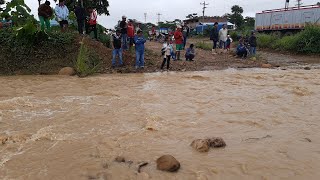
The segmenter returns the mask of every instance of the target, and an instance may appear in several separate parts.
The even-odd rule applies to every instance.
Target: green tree
[[[234,23],[237,28],[241,28],[242,24],[243,26],[244,20],[244,19],[242,15],[243,11],[243,8],[237,5],[233,5],[231,9],[232,13],[230,14],[228,14],[228,18],[229,22]]]
[[[30,16],[31,9],[25,4],[24,0],[11,0],[10,2],[6,3],[6,6],[2,14],[2,16],[5,15],[11,15],[14,23],[19,26],[24,24],[28,21],[30,20],[34,21],[34,18],[31,14]]]
[[[252,28],[255,26],[255,19],[252,17],[247,17],[249,16],[245,17],[244,22],[244,26]]]
[[[82,6],[85,8],[91,7],[97,10],[97,12],[99,15],[106,14],[104,15],[109,15],[109,11],[108,10],[109,4],[108,0],[66,0],[65,3],[69,10],[73,10],[76,4],[79,2],[84,5]],[[59,0],[55,0],[56,2]]]

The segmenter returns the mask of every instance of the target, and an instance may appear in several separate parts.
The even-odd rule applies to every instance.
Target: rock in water
[[[264,68],[271,68],[273,66],[270,64],[262,64],[261,67]]]
[[[180,169],[180,164],[173,156],[169,155],[164,155],[157,159],[156,164],[157,162],[157,169],[165,171],[174,172]]]
[[[221,138],[219,137],[214,137],[209,139],[208,139],[210,146],[216,148],[225,147],[226,145],[225,141]]]
[[[61,69],[58,74],[61,75],[63,75],[72,76],[76,74],[75,70],[71,67],[65,67]]]
[[[125,158],[121,156],[119,156],[115,158],[115,161],[121,163],[121,162],[125,162]]]
[[[195,149],[200,152],[208,152],[210,147],[210,142],[208,140],[204,139],[198,139],[194,140],[191,144],[191,146]]]
[[[305,67],[304,70],[311,70],[311,68],[309,67]]]

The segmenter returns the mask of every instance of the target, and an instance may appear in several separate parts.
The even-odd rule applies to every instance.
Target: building
[[[227,17],[221,17],[217,16],[213,17],[205,16],[204,18],[200,17],[196,17],[191,19],[184,20],[183,22],[188,25],[191,29],[195,29],[198,25],[207,23],[224,22],[228,22]]]

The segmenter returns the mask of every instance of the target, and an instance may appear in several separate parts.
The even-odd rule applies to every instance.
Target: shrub
[[[196,48],[199,48],[205,50],[211,50],[212,48],[212,44],[208,43],[206,43],[202,41],[203,42],[197,42],[195,45]]]
[[[305,30],[301,32],[296,35],[294,35],[298,37],[298,39],[296,43],[296,48],[295,50],[302,53],[320,53],[320,27],[318,26],[312,25],[308,25]]]
[[[278,39],[274,36],[266,34],[259,34],[257,37],[257,43],[260,48],[272,48],[273,43]]]
[[[297,44],[299,40],[299,36],[297,35],[293,36],[286,36],[276,41],[275,42],[272,46],[273,50],[274,49],[285,51],[295,51],[296,47]]]
[[[82,39],[80,48],[79,53],[77,59],[76,66],[76,70],[78,74],[79,77],[85,77],[94,73],[97,71],[100,65],[100,61],[96,54],[89,50],[84,43],[84,39]]]

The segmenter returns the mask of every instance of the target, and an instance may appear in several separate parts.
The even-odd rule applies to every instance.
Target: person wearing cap
[[[210,33],[210,40],[214,41],[213,42],[213,45],[212,54],[217,54],[217,43],[219,40],[219,36],[218,23],[216,22],[215,21],[214,26]]]
[[[123,42],[122,46],[123,50],[127,50],[128,49],[127,42],[127,30],[128,26],[126,21],[127,17],[126,16],[122,16],[122,21],[120,22],[120,26],[122,37],[122,42]]]
[[[142,30],[138,30],[137,35],[135,35],[134,40],[136,55],[136,66],[135,64],[136,69],[140,68],[144,68],[144,56],[145,46],[146,40],[143,36],[143,34]]]
[[[53,13],[53,11],[51,7],[50,8],[50,3],[51,2],[47,1],[45,3],[40,5],[38,9],[38,13],[41,27],[42,32],[43,31],[45,30],[45,25],[48,31],[49,29],[50,31],[50,22],[49,18],[52,17]]]
[[[67,7],[66,5],[65,7],[65,1],[63,0],[59,0],[59,5],[58,3],[56,7],[55,8],[55,14],[58,22],[59,22],[61,29],[62,32],[65,32],[68,26],[68,21],[69,11]]]
[[[112,61],[112,68],[115,68],[116,66],[116,58],[118,55],[119,59],[119,65],[120,67],[123,66],[122,51],[122,43],[121,30],[119,29],[117,29],[115,34],[112,35],[112,45],[113,49],[112,56],[113,56]]]
[[[174,34],[174,37],[176,45],[176,59],[179,60],[180,60],[180,51],[183,50],[183,41],[184,41],[182,32],[180,31],[182,31],[182,27],[181,26],[177,26],[177,29]]]

